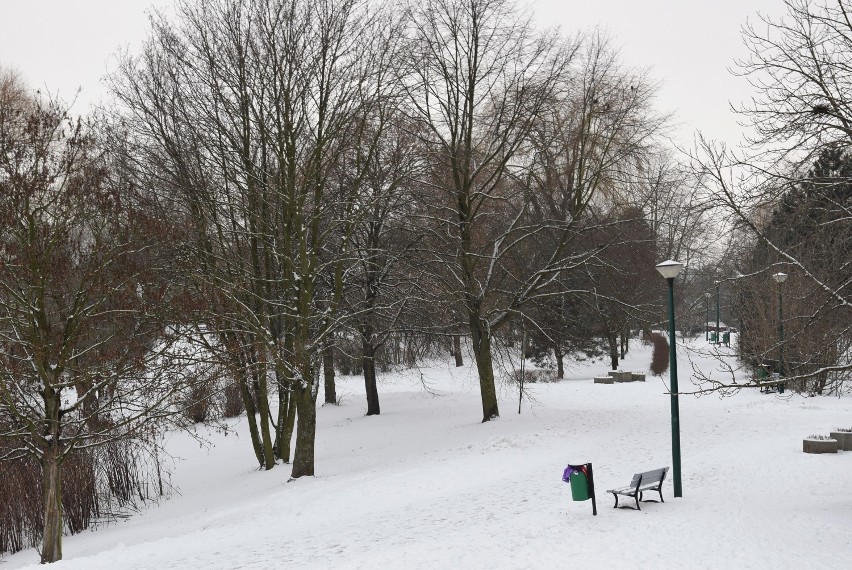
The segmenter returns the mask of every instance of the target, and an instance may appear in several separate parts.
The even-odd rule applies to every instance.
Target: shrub
[[[62,513],[64,529],[71,534],[79,533],[102,521],[119,516],[124,511],[133,509],[164,494],[160,459],[155,448],[146,446],[144,440],[115,440],[87,450],[76,450],[67,456],[62,466]],[[0,556],[39,545],[43,528],[41,466],[31,456],[0,461]],[[11,452],[10,444],[0,441],[0,455]]]
[[[224,392],[224,397],[223,414],[225,418],[229,418],[236,417],[242,414],[245,409],[245,406],[241,396],[239,384],[235,381],[231,381],[226,385]]]
[[[211,378],[203,378],[191,384],[184,396],[182,404],[185,416],[194,423],[204,423],[211,418],[211,409],[214,403],[212,398],[215,387],[215,381]]]
[[[658,333],[650,333],[650,340],[653,345],[652,360],[650,366],[651,373],[658,376],[667,371],[669,364],[669,344],[666,338],[662,335]]]
[[[525,370],[523,375],[525,383],[547,383],[558,382],[555,373],[553,371],[540,369],[533,369],[531,370]],[[511,375],[512,382],[519,383],[521,376],[521,370],[514,370]]]
[[[341,336],[335,339],[335,347],[334,356],[335,364],[341,374],[345,376],[354,375],[359,375],[363,374],[360,342],[355,339],[354,336]]]

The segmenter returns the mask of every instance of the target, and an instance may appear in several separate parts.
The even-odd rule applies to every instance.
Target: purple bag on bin
[[[577,473],[583,473],[587,478],[588,476],[587,469],[586,465],[572,465],[568,464],[564,471],[562,478],[563,482],[568,483],[572,474]]]

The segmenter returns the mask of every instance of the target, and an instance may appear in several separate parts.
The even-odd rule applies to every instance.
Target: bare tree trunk
[[[413,367],[417,362],[417,358],[415,340],[414,336],[411,332],[406,332],[405,335],[404,358],[405,365],[409,368]]]
[[[41,563],[51,563],[62,559],[62,519],[61,496],[61,483],[59,462],[56,457],[45,457],[42,463],[42,471],[44,522],[43,539],[41,555]]]
[[[60,464],[58,435],[59,415],[59,401],[48,401],[45,412],[47,418],[56,418],[49,422],[52,426],[49,442],[41,460],[42,474],[42,495],[44,518],[43,540],[41,554],[41,564],[60,561],[62,557],[62,516]]]
[[[483,423],[499,417],[499,410],[497,401],[491,349],[490,334],[486,325],[479,316],[472,311],[470,317],[471,341],[479,378],[483,411]]]
[[[623,360],[625,357],[629,347],[629,331],[621,331],[620,338],[620,358]]]
[[[303,378],[295,381],[294,394],[297,408],[298,420],[296,431],[296,445],[291,476],[295,478],[314,475],[315,438],[316,426],[316,412],[311,383],[313,378],[306,372],[310,372],[302,370]]]
[[[253,368],[252,372],[258,400],[258,410],[260,418],[260,427],[262,442],[262,450],[263,456],[262,466],[267,470],[272,469],[275,465],[275,460],[270,424],[271,414],[269,405],[267,375],[267,369],[264,362],[258,362],[259,366]]]
[[[289,398],[287,417],[281,437],[281,446],[280,457],[285,463],[289,463],[290,459],[291,443],[297,416],[297,404],[296,399],[291,394]]]
[[[401,340],[398,334],[396,334],[392,337],[393,341],[392,345],[393,347],[392,353],[393,357],[393,361],[395,365],[399,365],[402,363],[401,344]]]
[[[291,391],[292,379],[276,371],[276,375],[278,382],[278,402],[279,406],[278,417],[278,421],[276,427],[276,439],[274,447],[277,459],[281,460],[285,463],[289,463],[290,453],[290,443],[292,436],[292,429],[294,424],[295,406]]]
[[[369,331],[362,331],[363,336],[362,341],[362,361],[363,373],[365,384],[367,403],[367,416],[376,415],[380,415],[380,407],[376,381],[375,355],[376,349],[368,339],[370,335]]]
[[[335,377],[334,360],[334,342],[330,334],[324,346],[322,355],[324,380],[325,396],[324,402],[328,404],[337,404]]]
[[[258,462],[260,466],[264,466],[264,459],[263,450],[257,424],[257,411],[254,399],[248,385],[247,372],[240,371],[237,380],[240,389],[240,393],[246,410],[246,415],[253,447]]]
[[[612,332],[608,332],[607,337],[611,361],[611,370],[617,370],[619,366],[619,351],[618,338],[617,334]]]
[[[455,367],[461,367],[464,365],[463,358],[461,351],[460,335],[453,335],[453,348],[455,359]]]
[[[554,354],[557,364],[557,379],[564,379],[564,355],[562,351],[560,346],[558,344],[554,346]]]

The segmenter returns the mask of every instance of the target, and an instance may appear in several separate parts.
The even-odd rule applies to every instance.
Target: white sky
[[[170,4],[172,0],[0,0],[0,65],[11,67],[20,72],[33,88],[45,89],[67,100],[73,99],[77,89],[81,89],[74,111],[85,112],[91,104],[102,100],[106,91],[100,79],[115,62],[114,55],[119,48],[133,48],[139,45],[146,35],[148,23],[147,12],[151,5],[161,6]]]
[[[694,129],[700,129],[710,136],[735,142],[739,131],[735,119],[728,111],[729,101],[741,101],[751,93],[744,79],[732,77],[726,70],[735,56],[744,54],[739,34],[741,25],[758,11],[775,15],[782,13],[781,0],[531,0],[537,17],[544,25],[558,25],[567,32],[599,26],[609,33],[626,63],[638,67],[650,67],[654,77],[662,83],[659,98],[660,110],[675,111],[678,125],[676,136],[683,143],[690,143]],[[147,31],[147,12],[152,3],[159,6],[170,5],[172,0],[0,0],[0,64],[13,67],[22,73],[30,84],[69,99],[81,88],[75,111],[85,112],[89,105],[102,99],[105,91],[100,79],[114,61],[112,56],[118,48],[139,46]]]
[[[558,25],[566,31],[599,27],[608,33],[616,47],[620,47],[623,61],[631,66],[650,69],[652,76],[662,84],[659,93],[659,109],[674,112],[678,127],[675,136],[683,143],[690,143],[697,128],[712,138],[736,142],[740,132],[728,103],[749,99],[752,90],[745,79],[732,76],[727,70],[736,58],[746,55],[740,32],[747,19],[756,22],[758,12],[775,17],[784,14],[782,0],[531,0],[537,17],[546,25]]]

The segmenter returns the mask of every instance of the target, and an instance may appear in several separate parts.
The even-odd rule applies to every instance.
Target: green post
[[[719,289],[720,281],[716,280],[715,282],[716,290],[716,344],[720,344],[719,332],[720,330],[720,312],[719,293]]]
[[[674,295],[673,290],[674,278],[667,278],[669,293],[669,326],[670,348],[670,380],[671,402],[672,444],[674,497],[682,497],[681,464],[679,420],[678,382],[677,373],[676,343],[674,301]]]
[[[783,307],[782,284],[784,282],[778,282],[778,316],[779,344],[779,374],[782,378],[785,374],[784,359],[783,353],[784,343]]]
[[[787,280],[788,275],[782,272],[779,272],[771,276],[778,284],[778,320],[779,342],[779,350],[778,369],[779,377],[783,377],[785,374],[784,357],[783,353],[784,341],[783,312],[783,307],[782,284]],[[779,382],[778,387],[779,393],[783,393],[784,387],[784,382]]]

